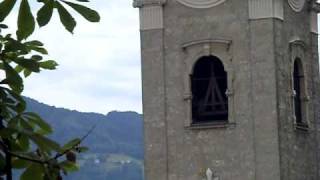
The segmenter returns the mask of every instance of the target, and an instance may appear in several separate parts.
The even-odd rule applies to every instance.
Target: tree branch
[[[81,144],[92,132],[96,127],[96,125],[92,126],[92,128],[80,139],[79,143],[78,143],[74,145],[70,148],[66,150],[61,153],[57,153],[55,157],[49,160],[49,161],[52,160],[57,159],[61,157],[67,153],[71,150],[75,148]]]

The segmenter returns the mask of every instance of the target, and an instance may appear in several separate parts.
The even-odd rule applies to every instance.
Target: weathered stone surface
[[[284,17],[250,18],[249,11],[249,0],[228,0],[214,7],[201,9],[188,7],[174,0],[169,0],[164,3],[149,3],[148,6],[156,6],[163,10],[163,26],[155,26],[151,29],[145,28],[141,30],[143,93],[143,101],[145,128],[145,179],[150,180],[201,180],[209,167],[221,180],[315,180],[319,179],[320,145],[317,141],[320,137],[319,126],[320,90],[317,35],[310,32],[311,26],[310,19],[311,13],[307,5],[299,12],[293,11],[287,0],[277,4],[283,4],[282,11]],[[229,114],[231,124],[223,128],[195,129],[190,128],[190,88],[188,82],[189,76],[192,72],[192,67],[197,59],[208,54],[218,56],[227,67],[228,77],[228,89],[232,90],[232,94],[229,98],[229,103],[232,102],[232,109]],[[306,118],[310,126],[309,131],[301,131],[296,129],[293,117],[292,78],[293,59],[303,53],[302,61],[305,73],[306,92],[311,98],[306,102],[307,106]],[[183,47],[190,42],[196,42],[191,46]]]

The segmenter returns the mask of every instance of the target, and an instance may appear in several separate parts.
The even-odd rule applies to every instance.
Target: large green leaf
[[[17,139],[18,141],[18,145],[20,146],[21,150],[25,152],[25,151],[29,150],[30,145],[29,138],[26,136],[21,136]]]
[[[21,66],[33,72],[40,72],[40,67],[39,63],[36,62],[36,61],[29,59],[21,59],[20,58],[12,60]]]
[[[0,22],[2,22],[8,15],[11,11],[15,4],[17,0],[4,0],[4,1],[0,3]]]
[[[6,88],[2,88],[7,92],[5,93],[9,94],[9,97],[13,99],[15,103],[16,109],[17,112],[20,113],[24,111],[26,107],[26,103],[24,99],[17,93]]]
[[[61,22],[64,26],[69,32],[73,33],[73,31],[76,25],[76,22],[69,12],[58,2],[56,2],[56,7],[57,7],[60,19]]]
[[[54,1],[52,0],[50,0],[46,2],[38,12],[37,15],[37,21],[40,27],[47,25],[50,20],[52,16],[54,5]]]
[[[26,78],[31,75],[32,71],[31,71],[27,69],[26,68],[23,72],[25,78]]]
[[[68,150],[69,150],[75,146],[79,145],[81,143],[81,139],[77,138],[75,139],[74,139],[65,144],[62,148],[63,151]]]
[[[37,40],[32,40],[34,41],[29,41],[24,43],[25,45],[32,46],[41,46],[45,45],[41,42]]]
[[[29,166],[30,162],[28,161],[17,158],[16,158],[12,160],[12,167],[15,169],[23,169]]]
[[[38,55],[33,55],[31,58],[32,60],[36,61],[40,61],[44,58],[42,56]]]
[[[51,60],[46,61],[40,62],[40,67],[44,69],[52,70],[56,69],[56,68],[58,65],[55,61]]]
[[[31,163],[31,164],[22,174],[20,178],[20,180],[43,180],[44,173],[44,169],[43,168],[40,164],[36,163]]]
[[[79,167],[76,163],[66,160],[64,161],[59,164],[65,171],[70,172],[78,171],[79,169]]]
[[[30,112],[26,112],[25,114],[24,112],[22,116],[31,122],[35,124],[41,128],[41,129],[47,133],[52,133],[52,129],[50,125],[46,122],[38,115],[36,113]]]
[[[48,53],[48,52],[45,48],[41,47],[31,46],[33,47],[28,47],[32,50],[38,52],[42,54],[47,55]]]
[[[6,79],[2,81],[2,83],[6,83],[11,87],[13,91],[19,94],[22,92],[23,88],[23,81],[21,77],[19,75],[8,63],[4,62],[4,67],[6,75]]]
[[[89,151],[89,148],[87,147],[79,147],[75,150],[77,150],[77,152],[82,153]]]
[[[73,2],[62,1],[67,4],[75,10],[80,14],[86,19],[91,22],[98,22],[100,21],[100,17],[98,13],[95,11],[85,6],[79,4],[71,3]]]
[[[28,0],[22,0],[20,6],[18,18],[18,29],[17,34],[18,40],[21,40],[25,39],[30,36],[33,32],[35,28],[35,21],[33,16],[29,5]]]
[[[49,152],[53,150],[58,152],[61,151],[60,145],[54,141],[44,136],[38,134],[34,134],[30,136],[30,137],[34,143],[36,143],[39,147],[40,148],[45,151]]]

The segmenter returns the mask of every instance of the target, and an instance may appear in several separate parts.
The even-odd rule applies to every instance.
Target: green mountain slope
[[[51,137],[59,142],[65,142],[73,138],[83,136],[91,127],[96,126],[94,130],[82,144],[90,148],[89,152],[81,155],[79,158],[79,163],[82,169],[78,172],[70,175],[65,179],[74,180],[143,180],[143,130],[142,115],[135,112],[118,112],[114,111],[105,115],[94,113],[83,113],[62,108],[58,108],[41,103],[29,98],[25,98],[27,102],[29,111],[33,111],[38,113],[54,127],[54,133]]]

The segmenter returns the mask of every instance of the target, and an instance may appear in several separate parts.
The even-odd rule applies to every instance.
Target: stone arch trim
[[[218,58],[222,63],[224,67],[228,77],[227,82],[228,87],[227,91],[228,101],[228,107],[229,111],[228,118],[228,124],[235,124],[234,117],[234,91],[233,86],[235,77],[233,65],[232,60],[232,41],[225,39],[206,39],[204,40],[197,40],[189,42],[182,44],[181,48],[184,56],[183,61],[184,68],[183,69],[184,93],[184,98],[186,111],[185,122],[185,127],[190,127],[192,120],[192,97],[190,77],[193,71],[194,64],[202,57],[207,56],[214,56]]]
[[[310,127],[311,123],[309,121],[309,114],[308,109],[310,101],[310,98],[308,90],[308,83],[307,79],[308,75],[306,69],[306,54],[305,56],[306,50],[306,43],[298,38],[293,39],[295,40],[290,41],[289,45],[290,47],[290,76],[291,83],[290,84],[290,88],[289,93],[290,91],[292,105],[291,107],[291,111],[293,122],[294,127],[297,128],[296,120],[295,118],[294,99],[295,93],[293,85],[293,79],[294,65],[296,61],[300,61],[297,63],[299,63],[301,67],[302,75],[304,76],[304,80],[303,80],[301,93],[303,93],[302,96],[302,108],[301,106],[303,113],[303,122],[308,123],[306,124]]]
[[[303,8],[305,4],[306,1],[304,0],[288,0],[288,2],[291,8],[296,12],[300,12]]]
[[[176,0],[180,3],[188,7],[195,8],[210,8],[218,5],[225,2],[227,0]]]

